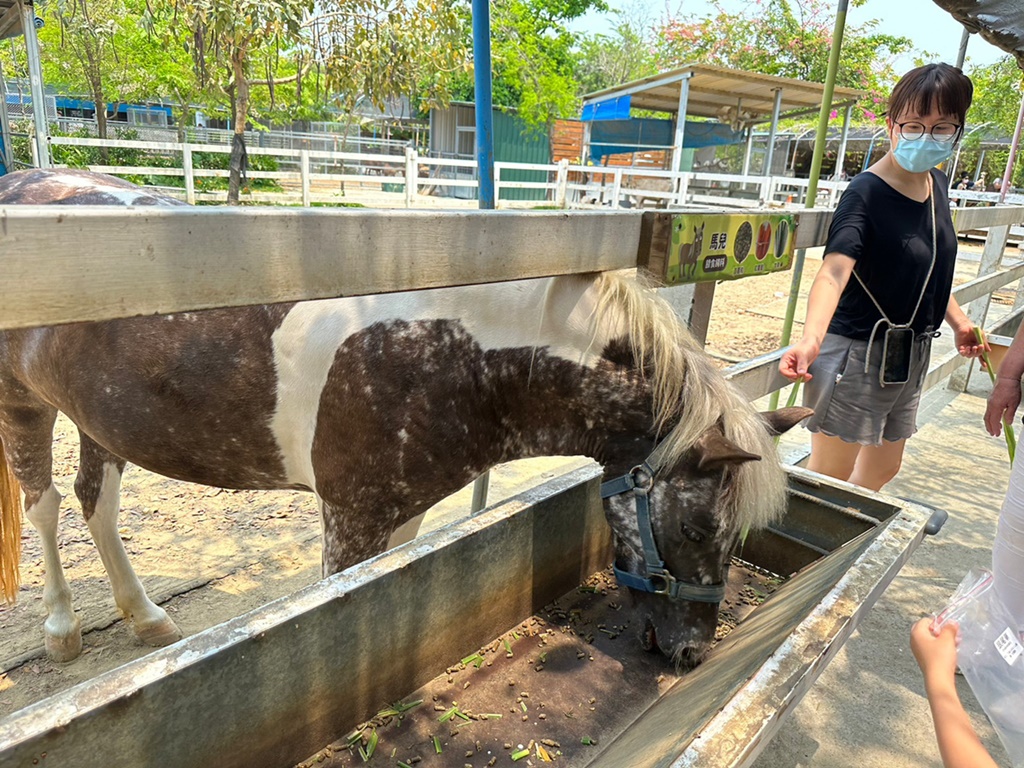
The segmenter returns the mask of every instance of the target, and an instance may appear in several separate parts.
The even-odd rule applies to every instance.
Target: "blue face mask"
[[[894,151],[894,156],[898,164],[907,171],[914,173],[921,173],[927,171],[950,158],[953,152],[955,142],[943,143],[937,141],[930,136],[926,135],[913,140],[900,139]]]

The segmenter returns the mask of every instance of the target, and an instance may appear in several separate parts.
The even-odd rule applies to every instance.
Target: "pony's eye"
[[[695,543],[702,543],[705,539],[705,535],[703,532],[684,524],[682,528],[683,534],[691,541]]]

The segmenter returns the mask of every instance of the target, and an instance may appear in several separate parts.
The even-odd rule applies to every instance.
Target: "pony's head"
[[[647,648],[658,648],[682,669],[698,664],[714,638],[730,560],[737,543],[746,532],[762,528],[782,514],[786,505],[785,477],[772,439],[812,413],[808,408],[791,408],[760,415],[714,366],[665,302],[637,283],[610,275],[603,277],[598,315],[617,307],[620,319],[617,334],[628,341],[630,366],[641,372],[653,409],[650,432],[642,437],[626,434],[609,440],[603,494],[606,514],[615,535],[615,568],[619,583],[629,589],[643,619],[641,641]]]

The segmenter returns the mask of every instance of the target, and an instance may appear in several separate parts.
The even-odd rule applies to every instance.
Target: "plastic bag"
[[[1015,768],[1024,768],[1024,649],[1015,622],[1007,608],[996,596],[991,572],[984,569],[974,569],[967,574],[943,610],[936,617],[933,625],[937,628],[952,620],[959,625],[957,658],[960,669],[1001,740]]]

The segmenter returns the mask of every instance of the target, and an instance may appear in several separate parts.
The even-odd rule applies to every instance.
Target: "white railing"
[[[542,191],[540,198],[561,207],[585,208],[594,207],[636,208],[684,205],[748,207],[789,203],[802,206],[807,180],[778,177],[748,177],[724,174],[676,172],[638,167],[603,167],[575,165],[562,161],[556,164],[495,163],[495,190],[500,208],[515,203],[502,199],[501,190],[525,189]],[[275,157],[295,170],[247,171],[248,179],[270,179],[297,185],[298,191],[246,194],[245,199],[254,202],[299,202],[307,206],[317,202],[339,202],[338,193],[325,194],[313,192],[313,181],[370,185],[385,189],[385,184],[405,193],[407,207],[412,206],[420,190],[478,188],[476,160],[426,157],[407,147],[404,156],[253,146],[247,148],[248,155]],[[224,200],[224,193],[197,190],[196,178],[227,178],[229,170],[195,167],[195,153],[231,153],[230,145],[53,136],[49,139],[52,146],[105,147],[111,149],[134,149],[165,157],[181,156],[181,166],[159,167],[136,165],[89,164],[88,169],[118,175],[178,177],[184,179],[184,191],[168,190],[183,195],[188,202]],[[507,174],[517,171],[544,172],[544,181],[512,181]]]
[[[546,202],[565,208],[630,208],[691,206],[720,208],[805,207],[810,180],[803,178],[671,171],[637,167],[579,165],[563,160],[554,164],[495,162],[495,195],[499,208],[518,203],[502,197],[502,191],[529,190],[540,193],[533,203]],[[412,207],[421,190],[428,192],[478,188],[476,160],[428,157],[407,146],[404,155],[251,146],[246,149],[250,155],[275,157],[290,169],[271,171],[249,170],[249,179],[271,179],[296,185],[297,191],[247,194],[245,199],[254,202],[299,202],[307,207],[315,202],[339,202],[339,193],[314,192],[313,181],[341,183],[351,183],[404,193],[406,206]],[[135,149],[167,157],[181,156],[181,167],[90,165],[91,170],[121,175],[162,176],[184,178],[184,197],[188,202],[224,200],[224,193],[196,190],[196,178],[227,178],[228,170],[195,167],[195,153],[231,153],[230,145],[65,137],[50,137],[51,145]],[[849,181],[820,180],[814,207],[834,208]],[[998,203],[998,193],[950,190],[950,199],[960,207]],[[513,180],[508,176],[526,171],[539,175],[537,180]],[[1006,204],[1024,205],[1024,195],[1008,195]]]

